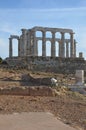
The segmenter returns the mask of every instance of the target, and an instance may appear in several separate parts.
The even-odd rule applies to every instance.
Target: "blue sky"
[[[86,0],[45,0],[13,0],[15,1],[9,0],[0,0],[0,56],[4,58],[8,56],[9,48],[9,41],[8,39],[12,33],[13,34],[20,35],[21,33],[21,28],[27,28],[27,29],[31,28],[35,26],[43,26],[61,28],[68,28],[73,29],[73,30],[75,33],[75,38],[77,42],[77,57],[79,52],[83,52],[84,54],[85,59],[86,57]],[[14,39],[15,44],[13,44],[14,46],[14,54],[16,54],[17,50],[17,45],[15,40]]]

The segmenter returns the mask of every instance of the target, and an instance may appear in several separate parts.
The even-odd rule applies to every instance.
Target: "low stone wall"
[[[29,96],[55,96],[56,95],[56,91],[50,87],[20,87],[22,88],[17,87],[13,87],[11,88],[7,88],[1,89],[0,87],[0,95],[16,95]]]
[[[24,57],[20,58],[18,57],[10,59],[8,57],[7,61],[9,65],[9,66],[13,67],[14,66],[17,68],[21,68],[25,67],[29,70],[42,71],[49,72],[64,73],[76,73],[74,72],[78,69],[79,70],[84,70],[86,73],[86,60],[85,62],[84,58],[66,58],[54,57],[56,58],[50,57],[41,57],[27,56],[29,57]]]

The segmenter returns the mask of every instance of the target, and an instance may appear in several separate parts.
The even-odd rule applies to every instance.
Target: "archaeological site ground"
[[[83,54],[81,51],[77,57],[76,50],[77,52],[76,43],[77,43],[75,38],[74,40],[74,33],[72,29],[57,28],[41,27],[34,27],[30,29],[22,29],[22,34],[19,36],[15,35],[11,35],[9,39],[9,57],[6,58],[0,65],[0,114],[9,114],[25,112],[49,112],[53,114],[56,118],[60,120],[64,123],[79,130],[86,130],[86,87],[84,86],[86,81],[86,62],[83,56]],[[80,72],[84,71],[84,82],[80,82],[83,84],[78,85],[76,84],[77,80],[75,75],[76,71]],[[13,53],[13,39],[17,39],[18,41],[18,56],[14,56]],[[57,84],[52,85],[51,80],[51,78],[55,78],[57,80]],[[47,47],[48,41],[50,44],[50,55],[47,54]],[[81,90],[79,91],[72,91],[71,87],[70,86],[76,87],[77,88]],[[41,44],[41,48],[39,48],[39,44]],[[68,38],[66,34],[70,36]]]

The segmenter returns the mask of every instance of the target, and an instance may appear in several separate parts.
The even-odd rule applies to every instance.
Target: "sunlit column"
[[[74,41],[74,57],[76,57],[76,43],[77,43],[75,39]]]
[[[51,49],[51,57],[55,57],[56,56],[55,45],[55,32],[52,32],[52,36]]]
[[[70,42],[66,41],[66,58],[70,57],[69,56],[69,43]]]
[[[24,45],[23,46],[24,56],[26,56],[26,51],[27,53],[26,49],[27,45],[27,30],[25,29],[21,29],[22,31],[22,42]]]
[[[18,56],[20,57],[21,56],[20,49],[20,39],[18,37]]]
[[[65,56],[65,45],[64,40],[65,36],[64,38],[64,32],[61,32],[61,57],[64,58]]]
[[[70,43],[71,41],[70,48],[70,57],[74,57],[74,35],[73,37],[74,33],[70,33]]]
[[[45,40],[46,36],[44,30],[42,33],[42,56],[46,57],[46,38]]]
[[[12,38],[9,38],[9,56],[11,59],[12,56],[12,52],[13,54],[12,49]]]

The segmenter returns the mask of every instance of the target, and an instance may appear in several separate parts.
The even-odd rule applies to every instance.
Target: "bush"
[[[0,56],[0,63],[2,63],[2,58]]]

